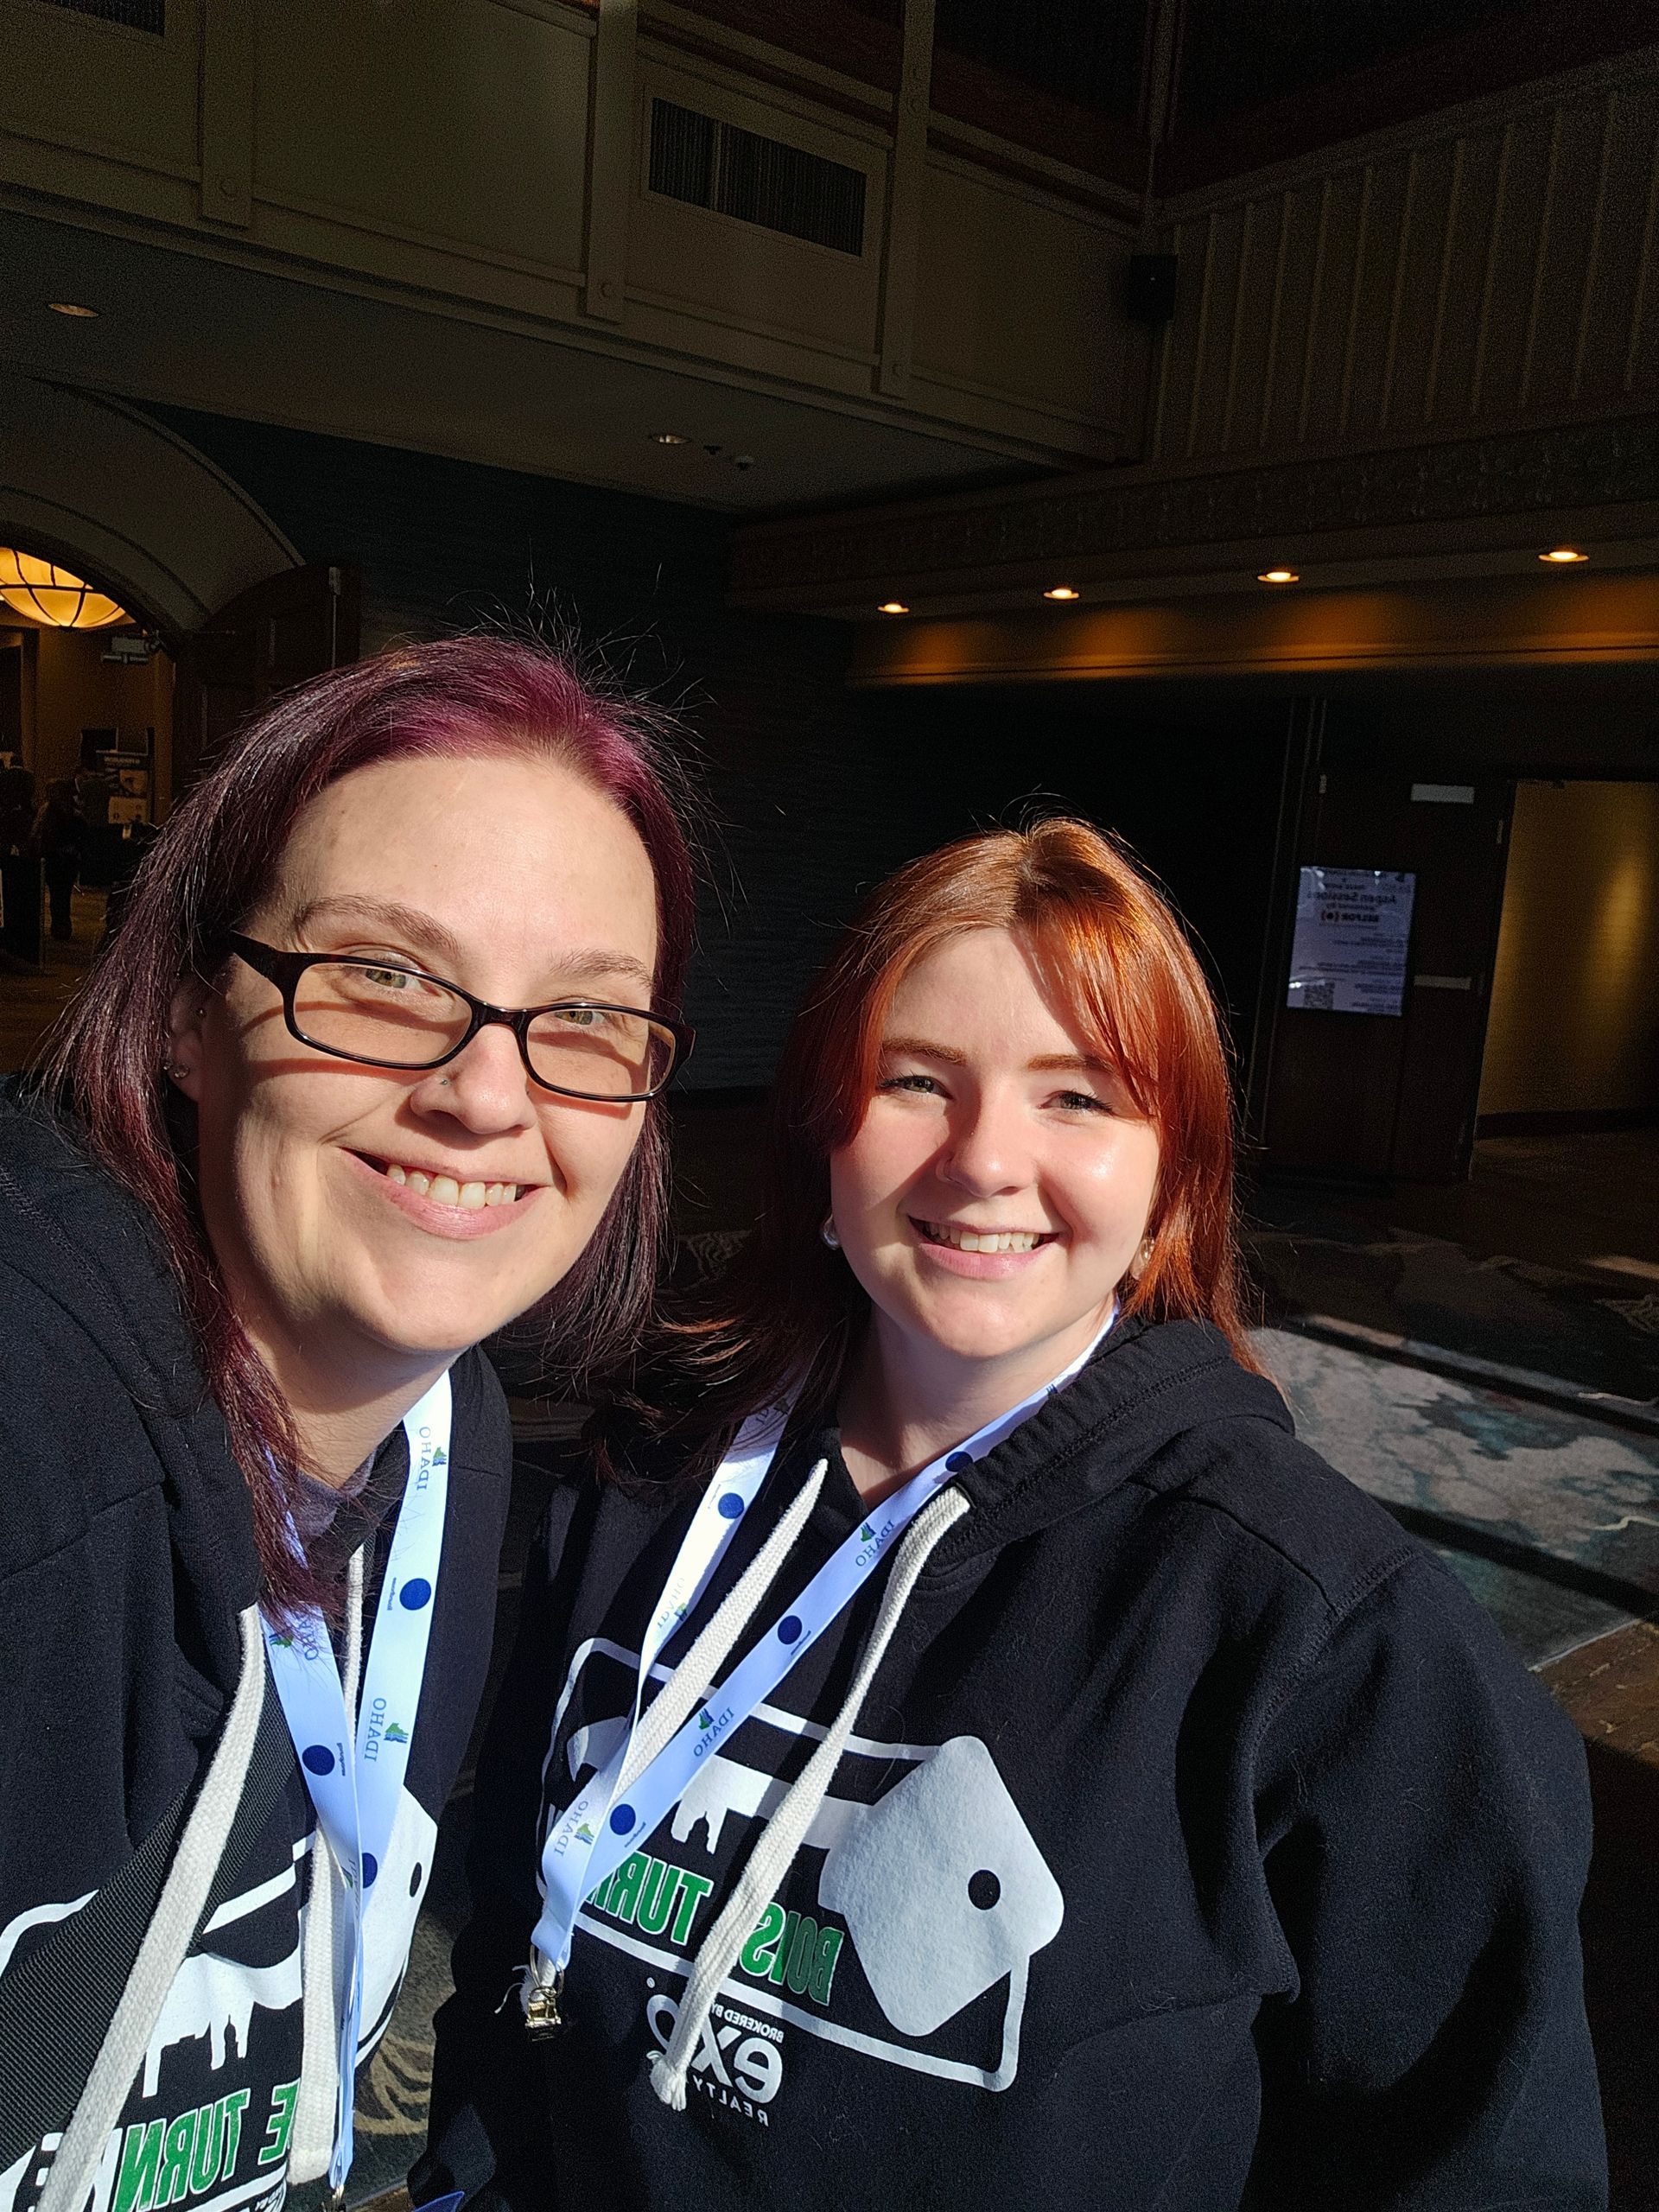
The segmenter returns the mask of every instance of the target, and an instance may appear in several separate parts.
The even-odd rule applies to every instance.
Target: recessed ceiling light
[[[664,446],[682,446],[690,442],[685,435],[672,432],[664,431],[650,434],[650,442]]]
[[[72,302],[54,301],[48,303],[50,311],[62,316],[78,319],[96,319],[100,311],[87,305]]]
[[[1572,547],[1561,546],[1541,552],[1538,556],[1540,560],[1551,563],[1563,565],[1582,563],[1588,560],[1589,556],[1581,550]]]
[[[907,613],[910,610],[907,604],[893,600],[880,604],[877,611],[887,615],[900,615]]]
[[[1257,581],[1271,584],[1288,584],[1300,581],[1299,573],[1289,568],[1274,568],[1259,573]]]
[[[1081,594],[1076,588],[1064,584],[1045,589],[1044,597],[1049,601],[1065,601],[1077,600]]]

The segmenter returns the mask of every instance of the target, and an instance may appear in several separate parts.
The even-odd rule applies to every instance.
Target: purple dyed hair
[[[654,710],[594,689],[566,658],[530,642],[466,637],[401,648],[316,679],[283,696],[248,728],[175,810],[138,876],[123,921],[54,1039],[43,1076],[79,1116],[92,1154],[136,1196],[157,1224],[198,1340],[203,1370],[250,1486],[267,1605],[279,1614],[330,1600],[286,1541],[288,1499],[300,1456],[289,1414],[231,1306],[193,1198],[189,1137],[164,1079],[173,994],[187,976],[211,983],[225,965],[226,933],[240,927],[270,887],[299,813],[321,791],[356,769],[391,759],[528,751],[564,762],[620,807],[641,837],[655,874],[658,929],[655,1010],[676,1014],[693,938],[696,880],[684,825],[687,799]],[[596,1235],[556,1290],[557,1338],[547,1371],[574,1385],[628,1350],[649,1312],[668,1215],[667,1154],[662,1100],[646,1105],[642,1134]]]

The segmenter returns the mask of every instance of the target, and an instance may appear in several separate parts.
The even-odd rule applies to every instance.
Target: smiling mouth
[[[1023,1230],[975,1230],[959,1224],[932,1223],[912,1217],[912,1224],[924,1242],[967,1252],[994,1253],[1027,1253],[1054,1241],[1058,1233]]]
[[[443,1173],[434,1173],[359,1154],[359,1157],[396,1185],[406,1188],[438,1204],[472,1211],[515,1204],[523,1192],[537,1187],[501,1181],[464,1180]]]

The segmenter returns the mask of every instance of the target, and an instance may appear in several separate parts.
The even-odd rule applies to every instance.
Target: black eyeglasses
[[[231,950],[280,988],[288,1029],[298,1041],[340,1059],[409,1071],[435,1069],[455,1058],[483,1027],[499,1023],[512,1029],[530,1077],[541,1087],[566,1096],[613,1103],[645,1102],[658,1094],[692,1048],[696,1032],[690,1026],[632,1008],[576,998],[518,1010],[492,1006],[454,983],[383,958],[283,951],[236,933],[227,939]]]

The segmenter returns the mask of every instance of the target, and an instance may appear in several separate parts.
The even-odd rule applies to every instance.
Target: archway
[[[80,887],[98,891],[129,875],[144,837],[237,718],[277,690],[357,655],[356,576],[347,569],[307,567],[286,537],[232,479],[184,441],[124,402],[0,370],[0,544],[60,565],[117,601],[132,620],[102,632],[65,629],[21,595],[0,609],[0,746],[10,804],[0,838],[19,885],[41,853],[42,825],[35,810],[50,798],[75,819]],[[34,962],[35,925],[14,884],[3,928],[7,951]]]
[[[0,543],[23,543],[110,586],[126,607],[177,645],[250,588],[302,564],[296,548],[235,483],[182,440],[121,401],[0,371]]]

